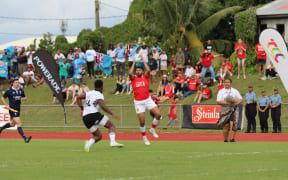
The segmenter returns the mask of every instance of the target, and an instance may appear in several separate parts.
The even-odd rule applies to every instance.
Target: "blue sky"
[[[12,17],[35,18],[81,18],[94,17],[94,0],[45,0],[1,0],[1,6],[0,17]],[[57,35],[61,34],[59,23],[59,21],[35,21],[13,20],[0,18],[0,44],[32,36],[29,34],[38,35],[48,32]],[[108,27],[118,24],[124,21],[126,17],[105,18],[101,19],[103,17],[126,15],[128,14],[129,7],[132,0],[100,0],[100,25]],[[95,29],[95,20],[84,20],[80,21],[68,21],[68,29],[66,33],[67,34],[77,35],[82,29],[87,28]]]

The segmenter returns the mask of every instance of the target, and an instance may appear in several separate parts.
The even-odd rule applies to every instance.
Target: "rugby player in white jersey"
[[[111,147],[123,147],[123,144],[119,144],[119,143],[115,141],[115,127],[111,120],[105,115],[101,114],[98,110],[100,105],[102,110],[111,115],[117,120],[121,119],[111,111],[104,103],[104,97],[102,93],[103,89],[103,81],[101,80],[96,80],[94,84],[95,90],[90,91],[77,97],[77,103],[78,105],[81,109],[81,114],[83,118],[83,121],[85,125],[89,130],[92,134],[93,136],[89,141],[85,141],[85,151],[88,152],[90,151],[90,147],[95,143],[101,140],[102,139],[102,135],[97,125],[101,125],[109,130],[110,144]],[[82,100],[85,99],[85,103],[83,108],[82,104]]]

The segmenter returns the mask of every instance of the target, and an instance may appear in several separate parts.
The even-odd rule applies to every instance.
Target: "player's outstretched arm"
[[[105,104],[103,100],[98,100],[98,103],[103,110],[107,113],[113,116],[115,119],[119,121],[121,119],[111,111]]]
[[[142,55],[141,54],[141,59],[145,67],[145,71],[146,69],[145,74],[147,76],[151,75],[150,74],[150,68],[146,62],[145,61]]]
[[[129,71],[129,76],[131,80],[132,78],[133,76],[134,78],[134,72],[133,74],[135,67],[135,62],[133,58],[133,63]]]

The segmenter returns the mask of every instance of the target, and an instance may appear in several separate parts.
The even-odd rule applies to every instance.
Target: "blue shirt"
[[[249,92],[245,94],[245,99],[244,99],[246,103],[250,103],[254,101],[257,101],[257,97],[255,92],[251,92],[250,94]]]
[[[270,96],[270,98],[272,105],[273,106],[279,103],[282,103],[282,99],[281,95],[277,94],[277,96],[274,95]]]
[[[116,48],[117,58],[118,59],[125,59],[125,50],[122,46],[122,50],[121,48]]]
[[[161,48],[159,46],[155,47],[154,44],[152,48],[150,48],[149,53],[153,53],[153,49],[155,48],[157,52],[162,53],[163,52]]]
[[[82,70],[82,67],[81,66],[85,64],[85,60],[81,58],[77,58],[79,59],[75,59],[73,62],[74,66],[74,70],[75,74],[80,74],[79,68],[80,69]]]
[[[80,52],[79,54],[79,58],[84,60],[86,57],[84,52]]]
[[[157,62],[153,57],[152,59],[148,59],[148,65],[151,71],[154,70],[158,69],[157,68]]]
[[[258,105],[262,107],[266,107],[269,103],[270,105],[270,101],[271,102],[269,97],[267,96],[263,97],[260,97],[258,101]]]
[[[14,89],[13,87],[11,88],[4,93],[3,97],[6,98],[8,97],[9,101],[9,106],[14,109],[20,111],[21,97],[25,97],[25,93],[24,92],[21,88],[17,89]]]

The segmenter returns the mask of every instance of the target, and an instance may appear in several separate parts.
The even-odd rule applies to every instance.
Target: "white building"
[[[258,19],[259,25],[259,32],[267,28],[273,28],[278,30],[280,34],[282,34],[286,42],[287,42],[288,38],[288,0],[276,0],[270,3],[269,3],[262,7],[257,9],[256,14]]]
[[[36,47],[37,49],[40,42],[40,39],[44,38],[42,37],[28,37],[30,38],[26,38],[10,42],[6,43],[0,45],[0,50],[3,50],[10,46],[18,46],[25,47],[25,48],[29,46],[29,45],[34,43],[34,39],[36,39]],[[77,36],[65,36],[68,42],[71,43],[75,42],[77,40]],[[56,37],[57,36],[53,36],[52,39],[54,41]]]

